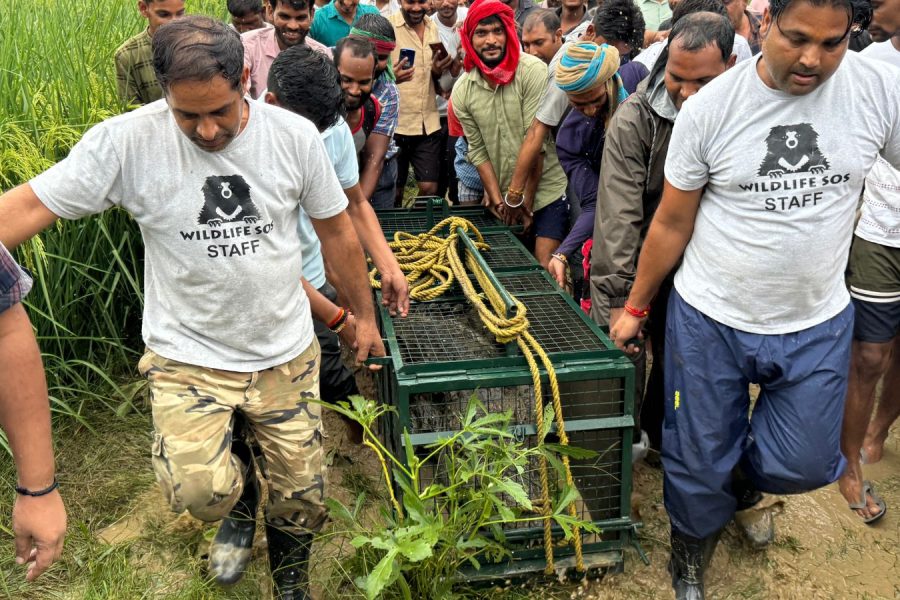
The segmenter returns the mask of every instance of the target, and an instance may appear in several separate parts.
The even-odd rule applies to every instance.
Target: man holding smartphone
[[[400,96],[400,115],[394,138],[398,148],[398,195],[402,197],[410,164],[413,168],[420,195],[435,195],[438,190],[438,177],[442,143],[440,120],[435,99],[437,91],[436,80],[451,67],[454,58],[445,54],[442,58],[435,54],[430,45],[441,42],[437,27],[431,19],[426,18],[430,0],[401,0],[401,11],[390,18],[395,31],[397,45],[390,58],[395,61],[405,58],[399,66],[407,72],[398,75],[397,85]],[[410,61],[410,50],[415,53]]]

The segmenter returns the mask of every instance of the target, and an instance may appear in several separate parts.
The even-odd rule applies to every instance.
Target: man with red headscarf
[[[452,95],[452,103],[469,143],[468,159],[477,169],[485,188],[484,204],[500,215],[508,208],[519,208],[525,203],[525,194],[533,195],[533,225],[536,238],[535,256],[545,268],[567,232],[569,207],[565,197],[566,179],[554,151],[545,153],[542,169],[535,169],[526,188],[521,190],[510,189],[504,196],[500,190],[508,188],[515,164],[516,154],[524,139],[524,135],[534,116],[546,85],[546,66],[541,60],[529,55],[521,55],[513,10],[498,0],[476,0],[471,6],[461,31],[461,40],[465,53],[465,73],[455,85]]]

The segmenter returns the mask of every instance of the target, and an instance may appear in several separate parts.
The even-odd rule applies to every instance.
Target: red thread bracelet
[[[329,329],[334,329],[341,321],[345,319],[346,313],[344,308],[340,307],[339,311],[335,318],[330,321],[326,324]]]
[[[643,309],[638,309],[632,306],[626,302],[623,307],[626,312],[632,316],[639,318],[645,318],[649,315],[650,311],[650,304]]]

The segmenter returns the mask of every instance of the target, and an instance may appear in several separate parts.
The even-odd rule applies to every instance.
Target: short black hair
[[[676,5],[672,15],[672,27],[682,18],[690,14],[700,12],[709,12],[721,15],[727,17],[728,13],[722,0],[682,0]]]
[[[538,9],[530,12],[525,20],[522,28],[523,32],[533,29],[538,22],[541,22],[549,33],[553,34],[562,27],[560,19],[557,15],[555,10],[549,9]]]
[[[872,17],[872,8],[870,0],[802,0],[814,6],[831,6],[837,8],[844,8],[848,15],[848,28],[845,37],[849,32],[854,36],[858,35],[867,29]],[[769,0],[769,13],[773,22],[777,22],[778,19],[787,8],[799,0]]]
[[[644,40],[645,22],[642,12],[633,0],[606,0],[598,7],[592,22],[595,34],[602,36],[611,44],[617,41],[622,41],[631,46],[633,54],[639,52],[643,45]]]
[[[380,14],[376,13],[370,13],[360,16],[355,26],[356,29],[387,38],[392,41],[396,41],[395,31],[389,20]]]
[[[309,0],[268,0],[268,2],[274,12],[276,10],[279,3],[298,11],[303,10],[307,10],[310,8],[310,4]]]
[[[243,17],[252,14],[257,14],[263,12],[264,8],[262,0],[227,0],[227,9],[230,14],[236,17]]]
[[[369,56],[373,56],[373,63],[377,63],[377,57],[375,54],[374,46],[369,39],[365,39],[358,37],[348,36],[339,40],[334,50],[333,57],[335,66],[339,67],[341,56],[346,49],[356,58],[365,58]]]
[[[685,16],[675,23],[668,38],[670,50],[677,41],[682,49],[689,52],[696,52],[712,44],[716,45],[720,50],[723,62],[728,62],[733,52],[735,31],[730,19],[726,16],[704,11],[690,14]]]
[[[183,81],[210,81],[216,76],[223,76],[235,90],[240,90],[244,61],[244,51],[240,35],[220,21],[200,15],[191,15],[163,24],[155,33],[152,40],[153,67],[162,90],[167,90],[171,84]]]
[[[496,15],[491,15],[479,21],[475,24],[476,26],[481,25],[485,26],[498,24],[502,25],[503,23],[499,16],[495,14]]]
[[[338,72],[334,64],[323,54],[305,45],[292,46],[280,53],[273,62],[268,75],[267,90],[275,96],[281,106],[310,120],[321,132],[338,123],[345,113]]]

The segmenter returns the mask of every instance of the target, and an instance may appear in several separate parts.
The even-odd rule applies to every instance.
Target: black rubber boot
[[[704,600],[705,596],[704,583],[704,575],[714,553],[721,531],[704,539],[691,538],[672,529],[671,534],[671,556],[668,566],[672,579],[676,600]]]
[[[269,561],[273,582],[273,595],[276,600],[310,600],[309,590],[308,569],[309,556],[313,538],[312,534],[293,534],[267,522],[266,529]]]
[[[259,502],[260,489],[249,447],[243,437],[243,433],[236,424],[234,435],[237,436],[232,445],[232,451],[245,463],[244,484],[242,494],[227,517],[223,519],[209,549],[209,572],[214,581],[222,585],[232,585],[242,578],[251,559],[254,536],[256,528],[256,515]]]

